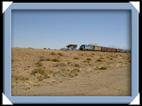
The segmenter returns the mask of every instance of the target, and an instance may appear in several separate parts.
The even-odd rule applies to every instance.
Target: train
[[[80,46],[79,50],[86,51],[96,51],[109,52],[129,52],[131,51],[127,50],[116,48],[105,47],[96,45],[88,45],[84,44]]]

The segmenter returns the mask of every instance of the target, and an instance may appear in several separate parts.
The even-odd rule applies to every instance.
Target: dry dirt
[[[84,51],[72,51],[50,50],[37,49],[27,48],[13,48],[12,51],[12,95],[23,96],[33,96],[37,95],[37,96],[41,95],[48,96],[48,95],[52,96],[56,95],[63,96],[100,96],[126,96],[131,95],[130,81],[131,79],[131,71],[130,67],[131,63],[130,57],[130,53],[118,53],[106,52]]]

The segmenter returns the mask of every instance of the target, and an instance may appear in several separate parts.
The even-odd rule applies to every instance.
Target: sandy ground
[[[53,96],[90,96],[126,96],[131,95],[130,91],[131,91],[130,85],[131,75],[130,70],[131,72],[130,66],[131,62],[130,57],[130,53],[116,53],[106,52],[84,51],[71,51],[49,50],[37,49],[25,48],[13,48],[12,51],[12,95],[16,95],[20,96],[25,95],[33,96],[37,95],[37,96],[41,95],[48,96],[48,95]]]

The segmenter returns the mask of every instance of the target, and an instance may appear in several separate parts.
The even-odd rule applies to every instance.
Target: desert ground
[[[15,96],[71,96],[127,96],[131,95],[130,80],[131,82],[131,62],[130,57],[131,57],[130,53],[117,53],[109,52],[87,51],[67,51],[42,49],[24,48],[12,48],[12,80],[11,84],[12,88],[12,95]]]

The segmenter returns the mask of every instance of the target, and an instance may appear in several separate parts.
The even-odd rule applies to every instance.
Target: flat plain
[[[110,52],[88,51],[73,51],[67,50],[69,51],[55,50],[42,49],[24,48],[12,48],[12,80],[11,84],[12,90],[12,95],[19,96],[127,96],[131,95],[130,90],[131,92],[131,67],[130,69],[131,63],[131,54],[129,53]]]

